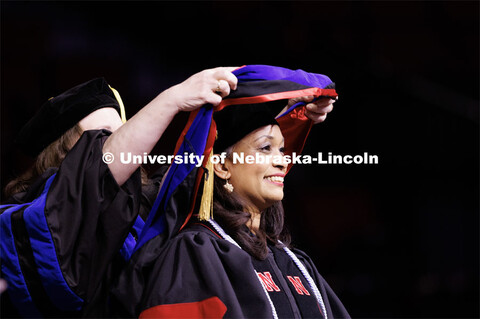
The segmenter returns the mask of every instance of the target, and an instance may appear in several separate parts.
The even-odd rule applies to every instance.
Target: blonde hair
[[[4,192],[7,198],[17,193],[25,191],[34,180],[45,172],[49,167],[59,167],[69,150],[73,147],[80,137],[83,132],[79,125],[77,124],[68,130],[59,138],[46,147],[35,159],[34,164],[25,172],[8,183],[5,188]]]
[[[59,167],[67,154],[79,139],[84,132],[78,123],[76,125],[67,131],[59,138],[46,147],[35,159],[34,164],[29,169],[19,176],[8,183],[4,190],[5,198],[9,198],[15,194],[21,192],[26,191],[31,184],[49,168],[54,167]],[[146,170],[140,166],[141,180],[143,186],[150,184]]]

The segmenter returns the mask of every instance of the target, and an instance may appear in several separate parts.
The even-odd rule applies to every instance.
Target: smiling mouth
[[[280,176],[268,176],[270,177],[265,177],[265,179],[276,184],[280,184],[283,185],[284,181],[284,177]]]

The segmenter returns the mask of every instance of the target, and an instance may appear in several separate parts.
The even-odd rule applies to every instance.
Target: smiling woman
[[[214,205],[214,217],[234,239],[238,241],[244,250],[259,259],[265,259],[268,254],[267,239],[274,244],[279,240],[288,245],[290,241],[290,237],[284,226],[283,220],[284,214],[282,205],[284,180],[287,170],[287,164],[282,162],[276,163],[266,160],[266,156],[279,156],[284,155],[285,148],[283,136],[278,124],[271,124],[274,119],[274,115],[267,104],[245,106],[228,108],[214,116],[218,125],[217,135],[223,137],[223,141],[231,145],[224,150],[218,149],[217,152],[226,152],[227,156],[225,163],[214,164],[215,180]],[[260,160],[250,163],[234,163],[233,155],[241,152],[244,156],[253,156]],[[241,118],[250,113],[255,114],[256,122],[233,123],[232,119]],[[239,136],[229,134],[229,130],[237,130],[239,125],[251,132],[237,140]]]
[[[127,268],[123,271],[113,292],[112,305],[120,317],[164,318],[348,318],[349,314],[305,253],[290,246],[290,236],[284,224],[284,211],[282,205],[284,182],[289,166],[285,161],[271,161],[266,158],[281,157],[300,149],[313,122],[321,122],[332,109],[336,93],[330,80],[321,75],[267,66],[252,65],[233,71],[241,81],[244,74],[261,78],[266,72],[270,81],[239,83],[238,89],[230,94],[239,98],[235,101],[224,99],[223,104],[250,101],[231,105],[213,113],[213,125],[206,128],[213,134],[206,136],[213,144],[211,149],[205,148],[210,157],[226,155],[224,162],[204,163],[203,193],[198,193],[199,203],[188,203],[191,189],[202,189],[201,185],[192,187],[189,181],[198,180],[194,175],[187,176],[175,190],[165,188],[169,194],[180,193],[179,200],[162,198],[162,189],[141,236]],[[192,124],[194,135],[183,134],[185,148],[201,155],[193,140],[202,134],[200,128]],[[234,163],[235,153],[258,159],[250,163]],[[276,81],[293,74],[296,81],[307,79],[300,88],[294,80]],[[163,185],[171,184],[176,176],[172,173],[164,179]],[[286,107],[292,107],[288,117],[278,117]],[[196,214],[187,216],[185,223],[182,217],[188,214],[189,205]],[[317,99],[313,102],[314,96],[300,96],[306,92],[315,92]],[[256,102],[256,95],[266,99]],[[174,173],[176,167],[171,166],[169,171]],[[209,195],[214,203],[209,207]],[[159,234],[154,231],[159,229],[166,230]],[[325,80],[321,86],[317,80]],[[273,93],[265,93],[265,87]],[[183,153],[181,145],[178,152]],[[131,287],[137,287],[133,293]]]
[[[287,167],[286,163],[280,162],[275,162],[264,159],[257,158],[253,163],[235,164],[231,161],[231,156],[227,156],[227,160],[224,165],[220,164],[215,165],[215,172],[217,176],[225,180],[229,180],[236,192],[248,202],[246,209],[255,214],[265,209],[270,206],[275,202],[283,199],[283,183]],[[262,127],[254,131],[241,140],[232,147],[232,152],[253,156],[260,154],[262,157],[267,156],[284,155],[284,139],[282,134],[278,125],[271,125]]]

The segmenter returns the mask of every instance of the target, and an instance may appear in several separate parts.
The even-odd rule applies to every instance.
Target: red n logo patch
[[[297,276],[291,277],[293,276],[287,276],[287,277],[294,287],[297,293],[301,295],[310,295],[310,294],[307,289],[303,286],[301,279]]]
[[[280,291],[280,289],[275,283],[270,273],[271,272],[265,272],[263,273],[257,272],[257,274],[260,279],[266,290],[270,292],[273,291]]]

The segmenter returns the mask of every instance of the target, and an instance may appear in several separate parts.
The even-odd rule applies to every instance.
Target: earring
[[[228,180],[227,178],[225,185],[222,186],[230,193],[232,193],[234,189],[233,185],[228,182]]]

